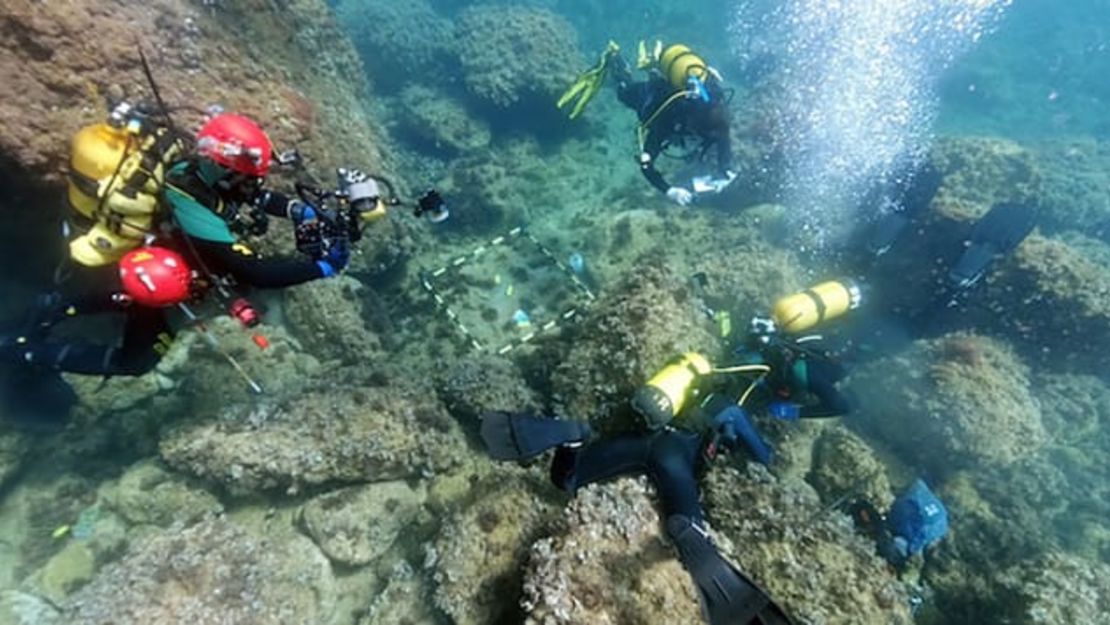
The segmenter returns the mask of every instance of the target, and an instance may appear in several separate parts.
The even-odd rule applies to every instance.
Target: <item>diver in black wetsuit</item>
[[[549,449],[557,449],[549,472],[554,485],[572,494],[586,485],[628,475],[647,475],[656,488],[668,535],[678,551],[680,560],[691,575],[699,591],[705,616],[712,625],[788,625],[791,621],[770,598],[722,555],[708,536],[697,480],[716,451],[716,446],[733,418],[733,409],[743,411],[732,402],[723,402],[731,407],[711,419],[706,404],[690,409],[681,429],[666,427],[650,432],[634,432],[590,441],[590,427],[582,423],[521,414],[489,413],[483,417],[482,434],[492,457],[501,460],[520,460],[534,457]],[[732,445],[737,441],[726,432],[724,443]]]
[[[732,160],[728,97],[719,73],[685,45],[675,44],[665,48],[658,41],[650,54],[644,41],[640,42],[637,66],[649,74],[646,80],[634,81],[628,62],[621,56],[619,45],[611,42],[602,54],[598,65],[584,72],[559,101],[560,107],[572,104],[570,116],[576,118],[600,89],[604,80],[610,75],[615,82],[619,101],[636,112],[638,119],[639,163],[643,174],[650,184],[680,206],[690,205],[700,194],[721,193],[736,177]],[[715,167],[690,181],[689,185],[669,183],[656,167],[657,158],[670,147],[685,148],[700,160],[712,151],[716,158]]]
[[[174,228],[157,239],[158,244],[176,251],[208,279],[226,282],[238,289],[261,288],[282,288],[336,275],[347,263],[349,251],[341,245],[324,251],[322,258],[262,258],[240,242],[233,224],[247,211],[255,223],[264,223],[267,215],[302,221],[311,217],[300,202],[261,188],[272,161],[272,143],[254,122],[240,115],[220,114],[209,120],[197,135],[197,154],[174,164],[167,173],[162,200],[167,205]],[[174,337],[164,310],[136,305],[122,292],[115,277],[113,283],[96,292],[68,298],[56,293],[41,296],[16,334],[0,338],[0,364],[91,375],[140,375],[154,368]],[[79,341],[50,341],[46,335],[55,324],[68,318],[123,311],[126,318],[120,346]]]
[[[620,56],[613,65],[618,97],[621,103],[635,111],[640,123],[640,164],[643,175],[658,190],[680,205],[687,205],[701,192],[719,192],[735,178],[732,160],[729,113],[726,95],[715,72],[684,46],[672,46],[663,52],[658,63],[658,71],[651,72],[645,81],[634,81],[626,63]],[[712,150],[716,157],[715,167],[708,178],[691,182],[691,188],[669,183],[656,167],[657,158],[669,147],[682,145],[689,141],[697,141],[695,148],[702,156]]]

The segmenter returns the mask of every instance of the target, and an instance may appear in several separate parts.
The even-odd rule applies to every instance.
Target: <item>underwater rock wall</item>
[[[861,411],[855,421],[897,448],[903,458],[911,459],[938,476],[960,469],[1010,463],[1039,449],[1047,440],[1039,404],[1031,393],[1028,369],[1002,343],[970,334],[952,334],[937,339],[919,342],[899,356],[882,358],[861,367],[852,375],[851,386],[859,396]],[[892,379],[899,381],[893,386],[884,382]]]
[[[745,469],[725,468],[709,472],[703,486],[713,528],[732,543],[726,551],[754,581],[769,592],[784,610],[802,623],[884,623],[888,625],[909,625],[912,621],[906,589],[887,564],[875,552],[874,546],[856,533],[848,518],[837,511],[822,508],[815,492],[804,483],[776,479],[761,466],[750,464]]]
[[[278,4],[197,3],[180,0],[157,0],[141,3],[82,0],[58,4],[16,0],[6,2],[2,13],[5,31],[13,35],[15,43],[1,61],[8,93],[0,105],[0,117],[8,121],[0,139],[0,152],[31,174],[59,182],[67,164],[70,136],[83,124],[98,121],[103,112],[103,96],[152,97],[139,64],[136,41],[145,49],[163,99],[171,107],[186,107],[174,113],[186,129],[198,120],[197,111],[213,103],[258,118],[279,148],[297,146],[319,166],[328,167],[346,163],[379,164],[381,139],[360,111],[368,85],[359,59],[322,0],[295,0]]]
[[[695,295],[687,284],[666,267],[645,260],[638,271],[630,275],[599,301],[575,333],[577,337],[552,376],[552,385],[565,417],[589,421],[605,430],[621,430],[634,425],[628,402],[635,388],[673,357],[689,351],[713,353],[714,340],[701,321]]]

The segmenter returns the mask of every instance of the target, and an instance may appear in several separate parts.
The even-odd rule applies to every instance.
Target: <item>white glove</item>
[[[666,194],[669,199],[681,206],[689,206],[693,201],[695,196],[692,192],[685,188],[681,187],[672,187],[667,190]]]

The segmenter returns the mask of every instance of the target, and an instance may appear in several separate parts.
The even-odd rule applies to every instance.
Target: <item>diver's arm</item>
[[[671,187],[654,165],[655,157],[650,153],[645,151],[641,156],[640,168],[643,175],[651,185],[662,193],[666,194]]]
[[[283,288],[300,284],[325,277],[325,273],[317,262],[306,258],[302,259],[290,258],[264,259],[257,256],[244,246],[220,243],[191,238],[191,244],[211,272],[230,274],[239,283],[246,286],[261,288]]]
[[[261,209],[267,214],[272,216],[290,219],[292,218],[291,208],[300,202],[290,198],[284,194],[278,192],[267,190],[261,190],[254,198],[252,202],[256,207]]]
[[[727,128],[715,138],[717,153],[717,161],[718,167],[717,176],[723,179],[728,178],[729,174],[734,171],[733,167],[731,143],[731,137]]]
[[[800,407],[799,418],[828,418],[842,416],[851,412],[852,406],[847,396],[836,388],[836,383],[842,376],[842,372],[838,366],[830,365],[821,365],[811,361],[809,365],[808,388],[810,394],[818,400],[816,404]]]

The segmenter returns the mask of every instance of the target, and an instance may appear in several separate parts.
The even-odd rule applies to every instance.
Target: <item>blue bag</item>
[[[947,534],[949,526],[947,509],[937,496],[930,490],[923,480],[918,479],[893,504],[888,515],[887,524],[895,539],[896,548],[904,558],[920,553],[926,548],[937,543]]]

